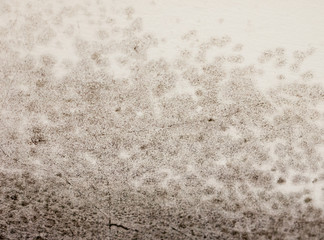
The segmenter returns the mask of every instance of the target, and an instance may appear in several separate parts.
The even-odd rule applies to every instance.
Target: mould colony
[[[162,59],[148,59],[147,51],[162,44],[152,35],[144,32],[141,19],[135,17],[134,9],[127,8],[123,16],[128,25],[123,28],[118,25],[118,19],[87,15],[86,5],[56,11],[46,10],[48,15],[37,12],[31,5],[26,13],[19,12],[25,19],[24,23],[13,23],[10,37],[3,34],[10,29],[1,29],[0,47],[1,99],[1,142],[0,239],[218,239],[283,239],[287,238],[316,239],[323,228],[323,212],[318,206],[320,200],[313,199],[315,186],[323,186],[323,158],[317,150],[323,143],[324,129],[316,121],[323,121],[323,114],[315,109],[324,99],[324,88],[310,82],[314,75],[310,70],[300,74],[301,78],[287,83],[284,74],[277,77],[284,83],[263,93],[255,85],[256,78],[262,78],[262,66],[272,61],[274,71],[287,65],[290,71],[299,71],[301,64],[315,50],[297,51],[291,55],[283,48],[264,50],[254,65],[245,62],[242,44],[237,44],[228,36],[213,37],[209,41],[196,43],[197,52],[186,49],[179,50],[179,58],[173,62]],[[33,50],[37,45],[45,46],[59,41],[59,29],[63,26],[69,29],[65,34],[73,43],[77,53],[77,61],[59,59],[53,54],[19,56],[19,50],[26,49]],[[78,17],[80,13],[99,23],[95,40],[84,39],[76,34],[77,24],[69,26],[62,19]],[[228,55],[216,56],[209,62],[207,54],[214,49],[227,49]],[[180,40],[185,42],[198,40],[197,31],[191,31]],[[117,77],[114,71],[118,68],[127,72],[127,76]],[[63,77],[56,77],[56,68],[64,68],[66,72]],[[284,187],[290,184],[298,189],[293,192],[285,192]],[[189,86],[187,91],[177,89],[182,84]]]

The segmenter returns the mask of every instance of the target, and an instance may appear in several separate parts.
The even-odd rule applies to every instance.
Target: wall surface
[[[165,0],[161,1],[135,0],[56,0],[0,0],[0,239],[266,239],[324,239],[324,2],[319,0],[244,0]]]

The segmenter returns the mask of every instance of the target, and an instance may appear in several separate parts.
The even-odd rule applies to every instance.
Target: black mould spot
[[[15,201],[18,199],[17,195],[15,194],[16,195],[12,195],[10,198]]]
[[[312,201],[312,199],[308,197],[303,200],[305,201],[303,202],[308,203]]]
[[[62,177],[62,173],[57,173],[56,176],[61,177]]]

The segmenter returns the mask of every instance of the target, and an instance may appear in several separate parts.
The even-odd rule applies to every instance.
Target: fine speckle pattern
[[[254,49],[254,32],[263,31],[254,20],[248,19],[246,27],[234,30],[229,26],[236,26],[235,19],[229,18],[237,12],[216,16],[208,20],[216,29],[205,29],[205,17],[191,25],[187,14],[192,13],[192,20],[201,9],[212,16],[210,9],[218,10],[216,5],[191,0],[181,6],[170,1],[96,1],[0,0],[0,239],[257,239],[323,239],[324,219],[324,75],[317,69],[318,62],[308,63],[313,58],[324,60],[319,44],[291,45],[289,41],[275,45],[268,39]],[[183,16],[156,14],[173,10],[185,12]],[[160,28],[152,27],[149,20],[156,17],[159,24],[166,23]],[[226,12],[232,4],[219,0],[220,8]],[[243,12],[253,7],[255,2],[241,5]],[[247,40],[238,38],[235,33],[243,30]],[[306,1],[298,1],[297,6],[307,5]],[[317,8],[324,8],[323,2]]]

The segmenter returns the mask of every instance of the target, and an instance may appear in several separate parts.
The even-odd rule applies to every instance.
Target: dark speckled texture
[[[146,30],[147,16],[135,10],[146,3],[148,8],[164,9],[162,2],[135,1],[125,7],[125,2],[103,1],[0,1],[0,84],[0,239],[235,239],[323,239],[324,173],[323,151],[324,139],[324,88],[319,73],[306,63],[321,50],[312,46],[291,48],[289,42],[274,47],[269,39],[262,51],[244,52],[245,44],[230,34],[217,34],[209,38],[197,33],[205,27],[199,21],[178,38],[174,35],[163,38],[162,27],[159,34]],[[184,6],[185,11],[194,11],[190,8],[203,3],[192,1]],[[250,20],[245,30],[249,34],[256,28]],[[173,19],[161,14],[155,16],[167,22]],[[218,25],[226,24],[229,16],[217,20]],[[170,51],[170,44],[178,40],[178,46]],[[181,24],[180,16],[170,24]],[[173,52],[173,57],[163,55],[168,51]],[[252,36],[247,42],[253,46]],[[268,82],[270,72],[272,84]]]

